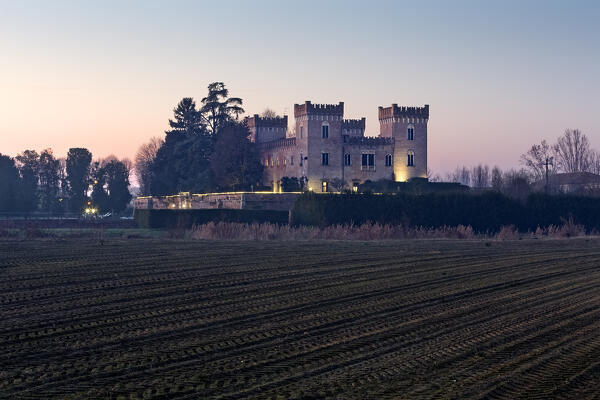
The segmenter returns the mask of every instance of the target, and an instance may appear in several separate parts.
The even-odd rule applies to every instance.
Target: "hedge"
[[[575,223],[583,225],[589,230],[600,230],[600,199],[589,197],[561,195],[557,196],[538,194],[531,195],[524,203],[493,191],[486,191],[478,193],[432,193],[417,195],[403,193],[395,194],[347,194],[335,195],[307,193],[299,196],[292,211],[291,220],[293,225],[325,226],[339,224],[352,224],[357,225],[368,222],[376,222],[384,224],[401,224],[407,226],[437,227],[446,226],[469,225],[479,232],[496,232],[504,225],[513,225],[522,231],[535,230],[538,226],[561,225],[565,219],[572,217]]]
[[[195,225],[211,222],[229,222],[252,223],[261,223],[266,222],[280,224],[287,224],[289,216],[287,211],[258,210],[228,209],[199,209],[177,210],[168,210],[136,209],[134,215],[135,222],[139,228],[151,228],[166,229],[181,228],[188,229]]]

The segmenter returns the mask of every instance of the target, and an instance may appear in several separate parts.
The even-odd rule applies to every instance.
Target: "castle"
[[[427,126],[429,115],[429,106],[419,107],[400,107],[396,104],[378,109],[380,128],[379,137],[364,137],[366,119],[344,119],[344,103],[334,104],[314,104],[307,101],[303,104],[294,104],[295,135],[288,135],[288,117],[265,118],[255,115],[247,119],[251,140],[258,144],[264,169],[263,183],[277,192],[281,190],[281,179],[285,177],[295,177],[310,190],[321,192],[338,191],[345,188],[357,190],[359,184],[368,180],[392,179],[396,181],[406,181],[412,178],[427,178]]]

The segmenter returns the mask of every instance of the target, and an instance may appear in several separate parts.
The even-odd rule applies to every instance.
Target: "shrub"
[[[196,225],[204,224],[210,222],[228,222],[251,223],[261,223],[266,222],[278,224],[288,224],[288,211],[229,209],[203,209],[173,210],[154,210],[140,209],[135,212],[134,218],[139,228],[153,228],[168,229],[174,232],[174,234],[181,234],[175,232],[183,229],[189,229]]]
[[[496,237],[501,240],[512,240],[519,239],[519,233],[515,226],[513,225],[509,225],[507,226],[502,226]]]
[[[539,227],[559,226],[570,217],[575,226],[582,226],[589,231],[600,230],[600,199],[580,196],[556,196],[533,194],[524,202],[504,196],[500,193],[488,191],[474,194],[470,193],[429,193],[418,195],[403,193],[382,195],[372,194],[324,194],[306,193],[299,196],[292,210],[291,221],[293,225],[325,226],[334,225],[361,225],[367,222],[412,227],[439,228],[445,226],[470,226],[475,232],[498,233],[503,226],[514,226],[516,230],[523,232],[532,231]]]

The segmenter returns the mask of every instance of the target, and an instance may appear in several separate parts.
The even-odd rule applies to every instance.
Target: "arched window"
[[[329,136],[329,126],[326,122],[322,124],[322,137],[323,139],[327,139]]]
[[[390,154],[386,154],[385,159],[385,166],[388,167],[392,166],[392,155]]]
[[[327,192],[327,181],[323,180],[325,181],[322,181],[322,192]]]
[[[412,167],[414,167],[414,151],[410,150],[409,150],[407,154],[407,166]]]
[[[411,125],[409,125],[407,129],[407,139],[410,140],[414,140],[414,127]]]

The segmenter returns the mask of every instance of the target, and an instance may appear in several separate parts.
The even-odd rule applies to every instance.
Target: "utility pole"
[[[546,157],[545,162],[543,165],[545,165],[545,193],[548,194],[549,192],[549,165],[552,165],[553,167],[553,158],[551,157]]]

